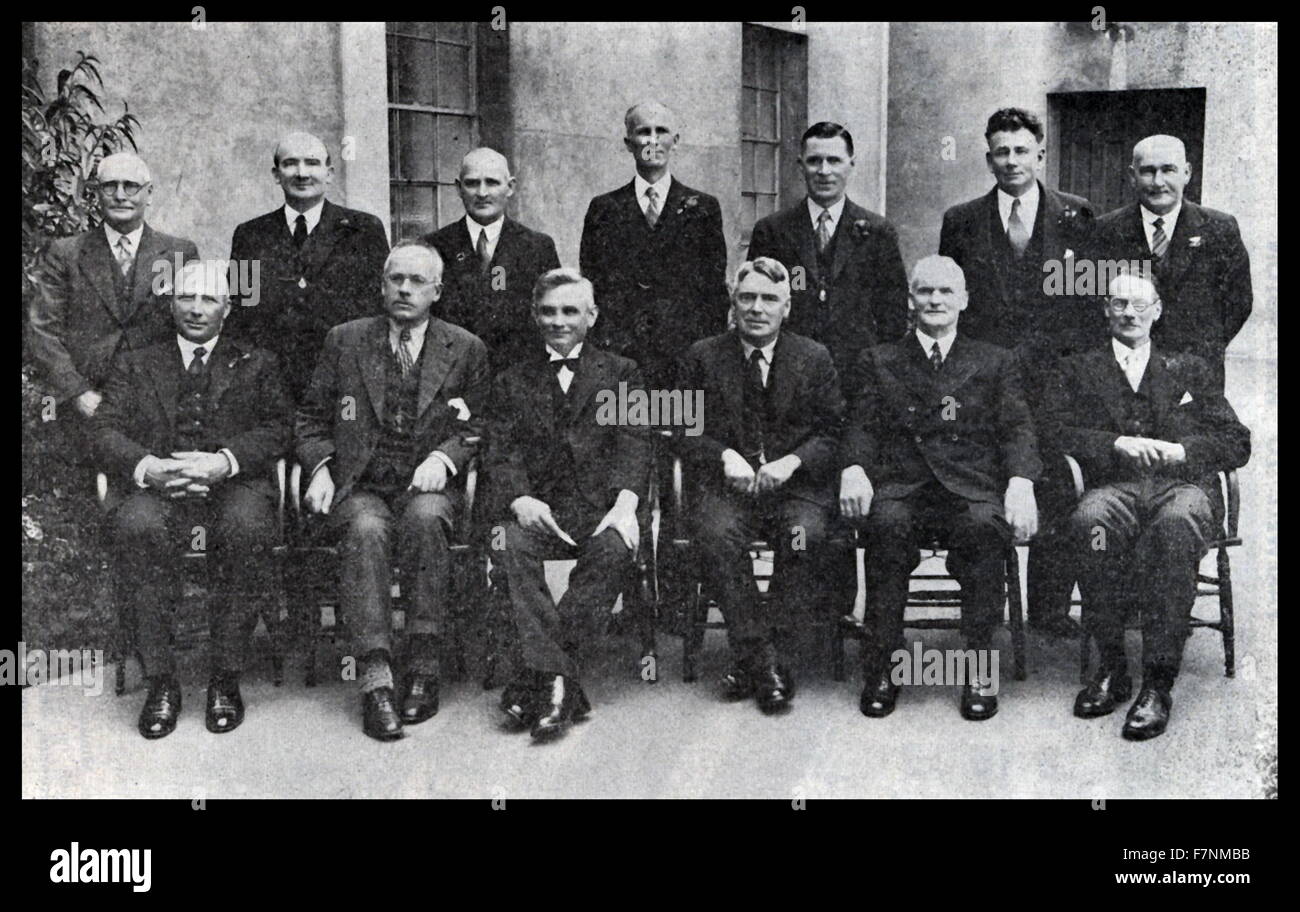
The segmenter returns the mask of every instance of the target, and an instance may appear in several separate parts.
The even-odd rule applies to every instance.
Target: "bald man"
[[[229,328],[234,335],[275,352],[281,359],[289,388],[296,401],[301,399],[327,332],[335,325],[381,312],[380,280],[388,243],[381,220],[372,214],[337,205],[324,198],[335,173],[330,154],[319,137],[297,131],[284,136],[274,149],[272,175],[283,191],[284,205],[236,227],[231,244],[232,271],[238,267],[250,276],[247,263],[260,262],[257,292],[240,296],[238,288]]]
[[[1159,736],[1167,726],[1172,705],[1171,692],[1179,667],[1197,587],[1197,569],[1223,520],[1217,473],[1244,465],[1250,455],[1250,435],[1222,394],[1213,366],[1193,354],[1172,353],[1153,340],[1152,328],[1167,313],[1151,281],[1139,276],[1121,275],[1112,280],[1103,310],[1112,338],[1099,348],[1063,359],[1060,383],[1050,388],[1048,399],[1064,450],[1080,462],[1087,488],[1071,518],[1069,533],[1085,607],[1085,628],[1098,644],[1099,661],[1094,677],[1076,699],[1074,713],[1082,719],[1108,715],[1133,696],[1124,645],[1126,610],[1134,594],[1142,617],[1142,685],[1121,729],[1125,739],[1144,740]]]
[[[506,216],[507,202],[514,194],[517,182],[504,155],[484,146],[468,152],[462,161],[456,184],[466,215],[423,238],[439,250],[445,265],[439,316],[480,337],[486,343],[494,373],[524,358],[535,346],[535,333],[530,330],[531,291],[539,276],[561,265],[552,237],[531,229]]]
[[[633,105],[625,114],[623,145],[634,160],[636,172],[631,183],[592,199],[585,217],[580,249],[580,272],[592,282],[602,320],[593,330],[597,344],[637,360],[650,386],[672,386],[678,363],[694,341],[725,331],[729,302],[726,280],[727,254],[718,199],[686,186],[671,175],[671,158],[681,138],[674,113],[657,101]]]
[[[144,348],[171,336],[170,294],[176,260],[197,260],[198,250],[192,241],[158,232],[144,220],[153,192],[150,172],[144,161],[130,152],[106,156],[97,167],[95,187],[104,223],[82,234],[53,241],[41,261],[37,277],[38,295],[29,303],[28,351],[59,407],[56,417],[69,419],[56,425],[71,430],[65,450],[72,453],[84,452],[85,421],[94,415],[102,400],[103,384],[117,353]]]
[[[1183,141],[1170,135],[1151,135],[1135,144],[1128,172],[1138,200],[1098,218],[1096,242],[1102,258],[1150,261],[1164,314],[1153,330],[1153,339],[1168,352],[1190,352],[1207,361],[1222,385],[1225,350],[1250,315],[1253,299],[1249,258],[1234,216],[1201,206],[1185,198],[1185,189],[1192,176]]]
[[[274,543],[276,489],[268,476],[276,459],[285,453],[290,442],[292,410],[274,354],[227,337],[222,328],[231,309],[224,262],[188,263],[176,279],[172,337],[149,347],[125,351],[117,359],[93,423],[95,456],[125,493],[111,513],[117,605],[150,683],[138,730],[147,739],[163,738],[174,729],[182,703],[172,646],[175,601],[179,596],[179,558],[185,546],[209,550],[219,587],[209,599],[211,650],[206,725],[214,734],[232,731],[245,715],[238,684],[245,650],[260,609],[274,604],[275,584],[270,550]]]

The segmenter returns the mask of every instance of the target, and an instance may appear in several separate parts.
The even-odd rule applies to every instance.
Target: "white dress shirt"
[[[637,201],[642,213],[646,213],[649,202],[646,196],[646,189],[652,186],[655,188],[658,208],[661,216],[664,210],[671,183],[671,174],[667,174],[652,184],[645,180],[639,173],[634,176],[634,184]]]
[[[564,365],[558,370],[557,377],[563,392],[567,394],[575,374],[568,365]],[[547,344],[548,363],[560,360],[564,360],[566,356],[561,355]],[[578,342],[567,357],[572,358],[579,357],[584,343]]]
[[[766,389],[773,354],[777,341],[775,337],[770,343],[761,347],[762,357],[759,362],[763,385]],[[747,363],[756,347],[742,340],[742,348]]]
[[[825,211],[829,213],[830,219],[828,227],[830,236],[834,236],[844,208],[846,200],[844,195],[839,200],[831,206],[825,209],[811,198],[806,198],[806,202],[814,232],[816,232],[821,213]]]
[[[323,199],[315,205],[301,213],[304,217],[308,234],[312,233],[318,224],[322,214],[324,201]],[[299,212],[286,203],[283,209],[287,225],[291,234],[294,230]]]
[[[115,260],[118,256],[118,245],[121,238],[125,237],[132,257],[138,254],[139,246],[143,231],[143,223],[133,231],[123,234],[112,228],[106,220],[104,226],[107,239]]]
[[[941,338],[934,338],[917,329],[915,334],[924,351],[926,358],[930,358],[934,344],[938,342],[942,361],[946,361],[957,336],[956,332],[950,333]]]
[[[1036,179],[1027,191],[1019,197],[1014,197],[1008,194],[999,187],[997,193],[1000,217],[1004,233],[1008,230],[1008,225],[1014,200],[1020,199],[1020,218],[1032,238],[1040,198],[1039,187]]]
[[[1131,348],[1120,341],[1112,337],[1112,346],[1116,359],[1126,376],[1131,389],[1136,393],[1139,388],[1150,358],[1151,348],[1149,338],[1136,348]]]
[[[1163,219],[1162,226],[1166,239],[1171,243],[1176,224],[1181,210],[1181,200],[1178,205],[1166,215],[1161,216],[1152,212],[1140,203],[1140,210],[1145,234],[1149,251],[1152,247],[1155,229],[1154,222],[1157,218]]]
[[[486,234],[487,250],[487,259],[490,261],[494,255],[497,244],[504,222],[504,213],[488,225],[481,225],[469,216],[465,215],[465,220],[470,236],[471,248],[477,252],[480,232]]]

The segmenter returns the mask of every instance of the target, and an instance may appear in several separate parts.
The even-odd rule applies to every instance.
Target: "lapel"
[[[852,223],[866,218],[866,212],[846,197],[837,229],[828,284],[834,283],[860,244],[865,240],[858,237]]]
[[[305,271],[314,276],[319,275],[325,262],[330,255],[334,247],[350,225],[350,220],[341,214],[339,207],[326,200],[323,204],[321,217],[315,229],[310,234],[302,249],[303,261],[306,267]],[[292,237],[289,244],[292,248]]]
[[[1167,265],[1165,269],[1166,281],[1171,289],[1176,287],[1191,260],[1192,256],[1189,239],[1200,234],[1202,224],[1204,220],[1200,207],[1185,199],[1166,255]]]
[[[723,347],[723,356],[717,362],[719,384],[726,414],[739,424],[743,411],[744,399],[743,388],[746,365],[740,334],[733,330],[728,341]]]
[[[1088,368],[1096,382],[1100,397],[1107,411],[1111,416],[1116,429],[1123,430],[1126,414],[1121,405],[1132,392],[1125,374],[1115,357],[1112,342],[1108,339],[1103,348],[1089,353]],[[1152,369],[1150,360],[1144,381],[1149,377]]]
[[[1134,203],[1127,217],[1122,220],[1120,234],[1121,242],[1129,252],[1128,259],[1136,259],[1140,261],[1154,260],[1145,233],[1140,204]]]
[[[670,184],[666,198],[662,204],[660,216],[654,229],[656,233],[668,233],[669,229],[665,225],[674,225],[680,218],[676,211],[683,207],[686,194],[682,184],[670,175]]]
[[[1152,346],[1141,388],[1145,388],[1152,405],[1154,428],[1164,428],[1169,412],[1179,404],[1175,398],[1183,391],[1177,387],[1176,379],[1165,360],[1164,356],[1151,342]]]
[[[813,230],[806,196],[797,205],[787,212],[784,228],[792,247],[796,250],[798,258],[812,281],[809,285],[817,284],[820,274]],[[848,208],[847,203],[841,221]]]
[[[1065,207],[1058,194],[1045,188],[1039,181],[1040,202],[1038,212],[1038,224],[1034,229],[1041,232],[1041,250],[1044,261],[1055,260],[1062,261],[1065,248],[1060,236],[1060,227]]]
[[[637,199],[634,179],[615,192],[616,209],[621,221],[630,226],[647,227],[644,216],[639,207],[639,203]]]
[[[571,423],[584,407],[596,390],[604,388],[615,389],[608,375],[608,364],[599,351],[584,344],[577,371],[574,377],[567,396],[565,406],[566,423]],[[547,369],[551,370],[548,362]]]
[[[431,404],[435,401],[453,362],[452,351],[452,338],[445,330],[445,324],[438,318],[430,316],[423,346],[418,400],[417,419],[423,416]]]
[[[145,359],[145,367],[154,385],[154,392],[162,406],[167,419],[168,427],[174,430],[176,422],[177,402],[179,394],[179,375],[182,365],[180,350],[173,333],[162,347],[162,356]]]
[[[785,416],[791,413],[796,387],[794,380],[799,374],[802,366],[797,360],[788,343],[786,334],[780,334],[774,349],[768,377],[768,393],[772,415]]]
[[[933,369],[926,352],[920,344],[914,332],[909,332],[907,337],[898,343],[903,348],[892,361],[891,368],[894,374],[927,403],[934,397],[936,383]]]
[[[388,340],[389,325],[387,317],[374,317],[371,327],[367,331],[356,353],[357,364],[365,387],[377,420],[382,422],[385,397],[386,375],[386,359],[389,355]],[[426,336],[425,346],[429,345],[429,340]]]
[[[1001,259],[996,253],[996,244],[992,233],[995,225],[1001,226],[997,184],[985,197],[985,204],[982,208],[981,227],[976,228],[975,237],[982,248],[977,255],[985,260],[996,279],[1000,301],[1005,302],[1009,299]]]
[[[100,225],[88,232],[79,249],[79,266],[100,298],[105,307],[118,322],[123,322],[125,318],[115,289],[115,278],[118,268],[108,243],[104,228]]]
[[[504,218],[490,264],[493,268],[498,265],[505,267],[505,276],[512,275],[513,256],[516,246],[514,239],[518,233],[519,225],[508,217]]]
[[[219,402],[236,377],[238,362],[246,356],[246,352],[238,341],[225,334],[218,340],[217,347],[208,358],[209,370],[209,386],[208,393],[209,401],[214,404]]]
[[[153,277],[152,267],[154,260],[164,253],[163,247],[155,232],[145,223],[138,249],[136,253],[131,294],[126,305],[125,317],[130,318],[142,303],[150,300]]]
[[[981,367],[981,359],[976,357],[970,343],[966,342],[964,336],[958,332],[941,370],[937,376],[937,387],[941,396],[949,395],[961,388]]]

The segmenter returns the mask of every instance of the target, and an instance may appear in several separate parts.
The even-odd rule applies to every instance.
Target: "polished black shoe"
[[[900,686],[893,683],[890,670],[887,669],[875,675],[869,675],[860,697],[859,708],[863,715],[875,718],[884,718],[894,711]]]
[[[960,709],[962,717],[971,721],[981,721],[989,719],[997,713],[998,709],[997,695],[988,694],[975,685],[968,683],[963,685],[960,703]]]
[[[214,733],[225,733],[233,730],[241,724],[244,718],[244,707],[237,676],[214,676],[210,682],[207,691],[205,723],[207,730]]]
[[[404,725],[419,724],[435,715],[439,708],[439,679],[437,675],[414,673],[407,673],[405,684],[405,694],[402,706],[401,720]]]
[[[178,683],[173,677],[157,677],[151,679],[148,693],[139,717],[138,728],[142,736],[148,739],[156,739],[164,737],[174,731],[182,705],[182,692]]]
[[[756,681],[754,677],[746,666],[742,663],[736,663],[721,679],[722,692],[725,699],[732,701],[744,700],[754,695]]]
[[[590,706],[582,692],[581,688],[575,680],[561,675],[557,675],[550,678],[538,700],[540,714],[534,723],[531,732],[532,738],[543,739],[560,735],[575,717],[575,711],[581,704],[584,714],[590,710]]]
[[[770,664],[758,672],[755,688],[756,697],[759,708],[766,713],[772,713],[790,707],[794,692],[794,683],[789,671],[780,665]]]
[[[1110,714],[1120,705],[1128,701],[1132,694],[1131,680],[1126,673],[1105,668],[1100,668],[1092,680],[1077,696],[1074,706],[1074,714],[1080,718],[1095,718]]]
[[[381,741],[390,741],[403,737],[402,723],[394,701],[394,694],[391,687],[384,686],[362,693],[363,711],[363,727],[366,734]]]
[[[1031,618],[1028,622],[1029,629],[1055,639],[1066,640],[1078,640],[1082,634],[1082,628],[1079,623],[1067,614],[1060,614],[1042,618]]]
[[[1161,735],[1166,730],[1172,705],[1172,698],[1168,692],[1144,684],[1127,715],[1122,731],[1123,737],[1129,740],[1147,740]]]
[[[513,680],[502,691],[499,707],[513,727],[520,730],[530,728],[540,715],[538,708],[537,678],[535,672],[527,671],[524,675]]]

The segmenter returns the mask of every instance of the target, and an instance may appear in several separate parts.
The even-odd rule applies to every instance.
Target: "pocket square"
[[[1181,406],[1193,401],[1193,398],[1189,391],[1185,391],[1178,405]]]
[[[463,398],[457,397],[452,399],[448,400],[447,405],[457,411],[458,420],[465,421],[469,419],[471,412]]]

